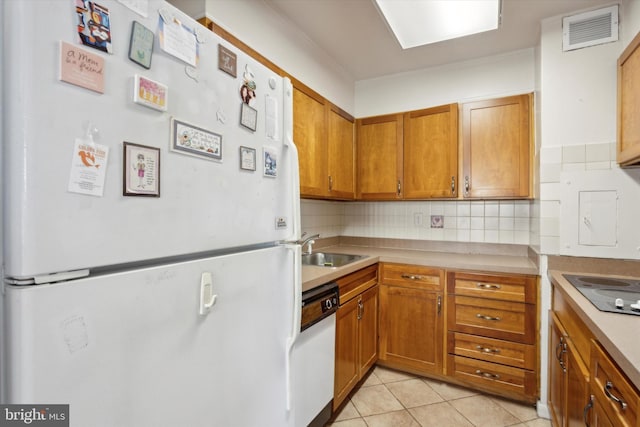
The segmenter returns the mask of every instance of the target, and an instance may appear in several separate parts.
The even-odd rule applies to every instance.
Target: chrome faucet
[[[296,242],[297,243],[301,245],[303,250],[302,253],[304,255],[310,255],[312,252],[312,246],[315,242],[315,239],[320,237],[319,233],[306,238],[303,237],[308,233],[304,232],[301,237],[304,238]],[[304,248],[305,244],[307,246],[307,250],[305,253]]]

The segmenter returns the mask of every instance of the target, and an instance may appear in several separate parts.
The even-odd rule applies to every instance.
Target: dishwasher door
[[[338,286],[334,283],[329,283],[303,293],[302,300],[301,333],[294,345],[291,359],[293,396],[294,422],[295,427],[322,426],[327,422],[331,415],[334,385],[336,310],[338,306]]]

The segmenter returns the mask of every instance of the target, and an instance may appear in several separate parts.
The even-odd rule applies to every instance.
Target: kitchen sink
[[[336,253],[314,252],[316,253],[302,255],[302,265],[329,267],[340,267],[367,257],[363,255],[341,254]]]

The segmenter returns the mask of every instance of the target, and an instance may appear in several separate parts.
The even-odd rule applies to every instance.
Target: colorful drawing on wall
[[[161,111],[166,111],[168,103],[168,87],[160,83],[139,75],[134,75],[134,102]]]
[[[110,23],[109,9],[92,1],[86,0],[75,0],[77,19],[77,31],[81,42],[85,45],[108,53],[112,53],[112,49]]]

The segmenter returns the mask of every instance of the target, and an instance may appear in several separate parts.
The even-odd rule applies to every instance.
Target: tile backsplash
[[[526,200],[504,201],[420,201],[376,202],[338,202],[307,200],[301,202],[302,229],[310,234],[319,233],[322,237],[343,236],[470,242],[530,244],[530,221],[531,201]]]

